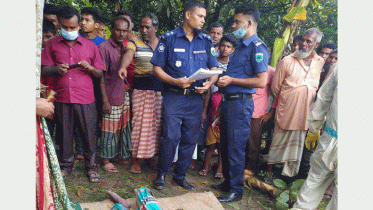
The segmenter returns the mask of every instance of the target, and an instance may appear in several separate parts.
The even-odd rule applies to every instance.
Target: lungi
[[[126,96],[124,101],[122,105],[116,106],[111,106],[112,108],[111,114],[107,114],[103,113],[103,116],[101,124],[101,134],[100,157],[107,159],[111,159],[120,154],[124,159],[130,156],[132,148],[131,141],[130,119],[129,98],[129,92],[125,92]]]
[[[133,129],[131,134],[132,148],[132,157],[137,158],[150,158],[154,156],[158,151],[159,144],[159,140],[161,135],[161,126],[162,100],[162,96],[160,91],[148,90],[142,90],[134,89],[132,97],[132,111],[133,115],[132,120],[132,127]]]
[[[275,123],[274,133],[268,156],[268,164],[284,163],[283,166],[282,175],[290,177],[297,175],[299,170],[304,144],[305,139],[307,131],[303,130],[283,130]]]

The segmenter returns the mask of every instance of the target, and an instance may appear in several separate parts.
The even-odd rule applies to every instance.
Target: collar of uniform
[[[255,34],[242,41],[244,45],[245,44],[246,46],[250,46],[248,45],[255,40],[257,37],[258,39],[257,33],[255,33]]]
[[[183,30],[182,26],[178,28],[176,32],[176,37],[180,37],[185,36],[186,37],[185,31]],[[202,39],[203,39],[203,32],[200,32],[197,36]]]
[[[76,43],[82,44],[82,39],[85,39],[79,35],[77,39],[76,40],[75,39]],[[57,41],[62,42],[66,42],[66,41],[63,37],[61,34],[59,37],[56,38],[60,40]]]
[[[120,47],[120,45],[116,42],[115,41],[111,36],[108,40],[111,45],[116,48]],[[123,45],[123,43],[120,44]]]

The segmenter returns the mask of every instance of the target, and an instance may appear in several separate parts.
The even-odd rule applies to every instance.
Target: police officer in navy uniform
[[[175,165],[173,176],[173,181],[180,186],[189,190],[193,190],[196,188],[189,184],[185,179],[199,135],[201,122],[203,105],[202,94],[212,86],[218,79],[217,75],[213,76],[206,80],[197,80],[197,81],[186,79],[201,68],[213,71],[218,67],[217,59],[211,53],[214,48],[211,37],[201,31],[205,21],[206,13],[205,5],[198,1],[190,1],[185,4],[183,15],[183,24],[181,27],[163,34],[150,62],[154,65],[153,69],[154,75],[162,81],[163,85],[163,136],[160,140],[158,166],[158,171],[156,179],[154,183],[156,189],[162,190],[165,186],[165,177],[171,166],[175,154],[176,148],[179,142],[178,159]]]
[[[227,192],[227,193],[217,198],[221,202],[232,202],[242,199],[245,162],[245,148],[250,135],[250,120],[253,112],[254,106],[251,94],[255,93],[257,88],[261,88],[265,87],[267,81],[267,77],[269,54],[263,41],[259,39],[256,33],[259,19],[259,11],[255,6],[251,5],[236,8],[232,27],[234,31],[233,35],[240,40],[235,47],[235,52],[228,65],[226,72],[218,79],[217,84],[221,89],[223,96],[221,104],[220,127],[220,140],[223,168],[223,174],[225,179],[222,184],[213,186]]]

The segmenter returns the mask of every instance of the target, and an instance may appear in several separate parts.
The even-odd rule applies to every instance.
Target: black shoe
[[[230,192],[226,194],[217,198],[220,201],[218,202],[225,203],[238,201],[242,199],[242,194],[230,193]]]
[[[177,184],[183,188],[187,190],[195,190],[195,187],[189,184],[185,179],[186,178],[182,179],[179,179],[181,180],[175,179],[173,176],[173,181]]]
[[[217,184],[211,185],[212,188],[223,191],[224,192],[229,192],[229,190],[230,190],[228,186],[224,184],[224,182],[220,184]]]
[[[164,189],[165,185],[165,175],[158,175],[157,173],[156,181],[155,179],[154,185],[157,190],[161,190]]]

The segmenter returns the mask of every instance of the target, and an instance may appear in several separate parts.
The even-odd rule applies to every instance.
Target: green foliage
[[[68,5],[76,7],[78,9],[89,6],[98,8],[102,13],[105,24],[109,26],[111,20],[118,10],[125,9],[129,11],[133,17],[134,27],[133,31],[138,31],[141,18],[146,12],[154,13],[158,18],[160,23],[158,33],[161,34],[180,26],[182,22],[182,13],[184,4],[187,0],[91,0],[46,0],[47,3],[52,3],[63,6]],[[283,25],[283,18],[287,13],[293,1],[294,0],[280,0],[276,1],[270,0],[264,0],[260,1],[252,0],[201,0],[207,7],[206,23],[203,29],[207,30],[210,24],[217,21],[221,23],[225,26],[225,32],[231,31],[231,26],[233,21],[234,9],[238,6],[250,3],[256,4],[260,12],[260,21],[258,27],[258,36],[266,43],[267,47],[272,47],[276,38],[279,34]],[[322,43],[331,42],[337,44],[338,37],[337,28],[337,0],[313,0],[306,8],[307,20],[302,22],[298,32],[295,35],[303,32],[310,27],[318,27],[325,34]]]
[[[280,196],[276,198],[276,209],[279,210],[284,210],[289,208],[289,206],[287,202],[289,201],[289,190],[287,190],[283,192],[279,195]]]
[[[279,179],[274,179],[273,182],[276,187],[282,190],[284,190],[287,186],[287,185],[283,180]]]
[[[301,188],[305,180],[303,179],[299,179],[293,182],[292,183],[290,188],[292,192],[298,192]]]

